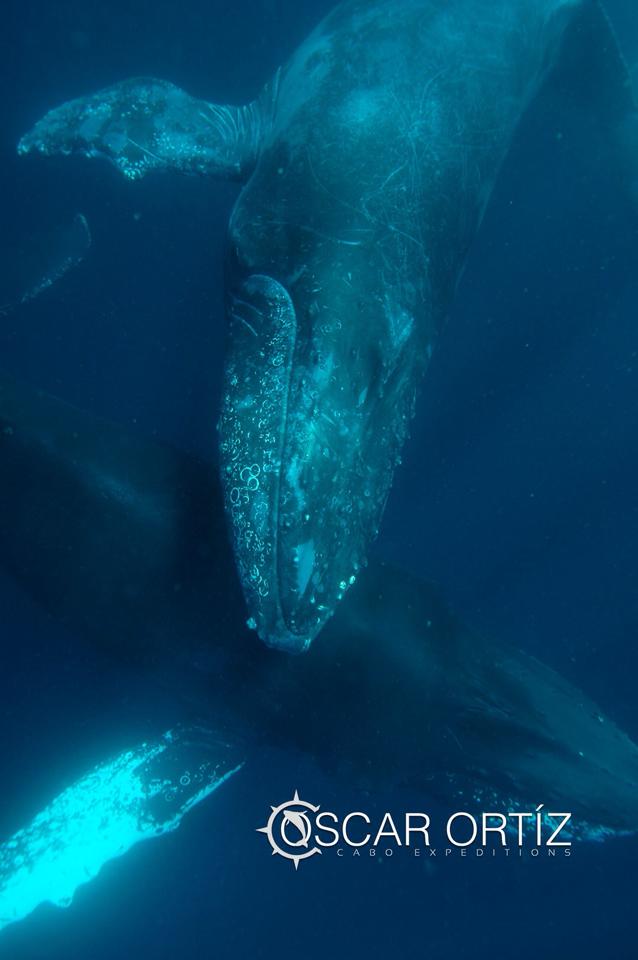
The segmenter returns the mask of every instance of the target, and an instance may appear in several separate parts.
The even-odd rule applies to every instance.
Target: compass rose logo
[[[271,807],[271,814],[266,825],[256,831],[266,835],[271,846],[273,856],[278,855],[293,862],[296,871],[301,862],[323,852],[316,846],[311,847],[312,829],[311,819],[308,812],[315,815],[320,810],[320,806],[315,806],[300,799],[297,790],[293,799],[277,806]]]

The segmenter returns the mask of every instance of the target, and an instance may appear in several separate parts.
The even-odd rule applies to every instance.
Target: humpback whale
[[[448,799],[458,782],[523,803],[562,803],[590,830],[630,831],[636,828],[638,809],[638,747],[581,692],[530,655],[474,634],[450,611],[436,587],[382,563],[372,562],[305,657],[293,657],[256,643],[242,616],[242,598],[224,528],[223,500],[215,466],[142,438],[5,378],[0,379],[0,562],[46,611],[91,642],[156,664],[163,661],[176,704],[197,690],[196,716],[233,747],[225,763],[235,768],[267,745],[296,749],[315,758],[327,770],[366,783],[422,783],[431,795],[437,775]]]
[[[608,117],[607,136],[626,154],[634,179],[638,154],[635,106],[628,75],[603,6],[596,0],[345,0],[320,24],[252,104],[242,107],[221,106],[194,99],[165,80],[133,79],[51,110],[20,142],[18,151],[107,157],[129,179],[160,169],[236,178],[244,184],[230,221],[228,244],[228,356],[220,423],[220,466],[235,555],[252,626],[267,644],[293,652],[305,651],[360,574],[377,531],[413,413],[417,389],[430,358],[499,171],[524,111],[555,70],[570,60],[579,85],[585,72],[591,77],[592,107]]]

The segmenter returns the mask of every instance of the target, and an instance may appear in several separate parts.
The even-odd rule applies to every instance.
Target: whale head
[[[244,276],[232,284],[229,299],[229,342],[220,428],[222,478],[235,555],[252,626],[269,646],[300,653],[308,648],[364,566],[379,525],[413,409],[415,395],[414,322],[410,312],[399,307],[391,293],[361,288],[352,262],[341,266],[332,262],[333,273],[311,269],[281,281],[263,272]]]
[[[362,122],[353,124],[349,80],[338,97],[332,80],[295,81],[294,69],[284,79],[274,131],[236,205],[229,226],[228,281],[229,337],[220,427],[221,467],[234,551],[252,625],[267,644],[295,653],[306,650],[364,568],[380,522],[414,409],[417,387],[430,355],[439,313],[422,241],[413,231],[417,197],[401,162],[390,178],[374,157],[393,132],[378,120],[388,116],[378,96],[360,97],[369,107]]]

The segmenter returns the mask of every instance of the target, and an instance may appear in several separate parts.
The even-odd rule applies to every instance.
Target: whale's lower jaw
[[[290,454],[291,435],[303,429],[301,411],[292,409],[296,377],[294,362],[297,334],[297,316],[288,291],[271,277],[256,275],[246,279],[230,302],[230,331],[225,390],[220,421],[220,444],[223,486],[235,557],[249,613],[249,624],[267,645],[287,652],[304,653],[331,614],[339,595],[326,592],[327,560],[315,531],[317,512],[317,477],[311,488],[303,478],[312,450]]]
[[[237,567],[250,615],[249,623],[266,643],[289,650],[304,649],[313,637],[296,636],[286,623],[281,607],[276,571],[279,492],[283,444],[285,436],[285,415],[296,336],[296,314],[288,293],[280,284],[266,276],[256,275],[247,279],[229,305],[229,346],[225,375],[225,387],[219,424],[222,483]]]
[[[300,335],[295,307],[285,287],[270,277],[255,274],[240,284],[230,302],[230,335],[220,427],[222,478],[235,557],[249,612],[249,624],[267,645],[289,652],[304,652],[331,616],[340,600],[354,583],[376,535],[409,419],[399,404],[373,395],[375,391],[351,387],[355,375],[346,362],[338,360],[318,333]]]

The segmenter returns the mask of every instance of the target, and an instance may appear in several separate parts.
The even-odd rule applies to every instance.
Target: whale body
[[[638,748],[586,695],[539,661],[515,648],[475,634],[451,612],[436,587],[380,562],[372,563],[326,627],[324,638],[303,657],[292,657],[257,643],[244,623],[242,598],[224,528],[223,500],[214,464],[205,463],[81,412],[49,396],[0,377],[0,563],[49,614],[94,645],[110,649],[116,659],[137,662],[165,687],[172,703],[169,722],[197,720],[229,745],[224,762],[233,767],[249,761],[266,746],[302,751],[329,772],[373,788],[411,783],[450,802],[463,787],[533,809],[540,801],[570,811],[584,836],[635,830],[638,814]],[[74,737],[78,718],[69,717]]]
[[[161,168],[244,180],[229,226],[228,283],[228,358],[220,425],[220,463],[235,556],[252,625],[267,643],[294,652],[306,650],[360,574],[377,531],[413,413],[417,389],[449,310],[468,251],[521,117],[549,76],[568,63],[577,87],[587,74],[593,107],[608,118],[608,136],[637,161],[638,138],[621,138],[618,131],[637,127],[629,76],[599,0],[349,0],[337,5],[251,105],[231,108],[195,100],[165,80],[130,80],[52,110],[20,141],[19,152],[72,153],[106,156],[131,180]]]

